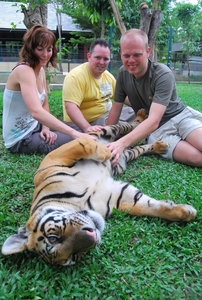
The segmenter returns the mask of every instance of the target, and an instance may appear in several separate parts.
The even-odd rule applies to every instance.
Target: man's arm
[[[121,156],[124,149],[135,144],[140,141],[156,129],[157,129],[160,121],[166,109],[166,106],[160,104],[154,103],[151,104],[149,115],[147,119],[146,119],[131,132],[115,142],[108,144],[107,146],[110,150],[112,154],[113,159],[111,163],[115,166],[118,162]]]
[[[82,113],[76,104],[75,104],[71,102],[66,101],[65,104],[65,108],[67,113],[71,119],[74,124],[75,124],[84,132],[96,131],[100,131],[103,126],[96,125],[92,126],[84,117]]]
[[[123,105],[123,103],[114,102],[110,110],[106,125],[113,125],[118,123],[119,117],[120,117]]]
[[[71,102],[66,101],[65,104],[65,108],[67,113],[71,119],[74,124],[75,124],[85,132],[86,132],[87,128],[91,126],[88,122],[84,117],[82,113],[76,104],[75,104]]]

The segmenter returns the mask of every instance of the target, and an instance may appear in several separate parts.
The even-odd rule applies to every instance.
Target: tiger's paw
[[[157,141],[153,143],[153,147],[154,153],[159,154],[163,154],[167,152],[168,148],[168,144],[161,141]]]
[[[147,115],[145,109],[141,108],[143,109],[138,110],[136,117],[133,122],[140,122],[144,121],[147,117]]]
[[[108,160],[111,156],[111,152],[107,147],[102,145],[96,141],[93,140],[85,137],[86,138],[80,138],[73,141],[67,144],[67,145],[71,143],[72,143],[72,149],[73,155],[74,161],[76,156],[77,159],[76,160],[83,159],[91,159],[93,160],[102,162]],[[71,155],[68,155],[68,159],[69,157]]]
[[[196,209],[192,206],[187,204],[176,204],[172,201],[168,200],[160,200],[162,211],[164,215],[164,218],[169,220],[172,221],[186,221],[186,222],[190,221],[195,218],[195,217],[197,213]]]
[[[181,221],[189,221],[195,218],[197,213],[196,209],[190,205],[186,204],[178,204],[180,205],[175,205],[177,206],[179,211],[181,211]]]
[[[93,154],[90,158],[96,161],[98,161],[102,162],[108,160],[111,156],[111,152],[107,147],[96,142],[96,148]]]

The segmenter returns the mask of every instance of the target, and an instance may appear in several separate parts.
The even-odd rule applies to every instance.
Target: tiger
[[[6,239],[2,247],[2,255],[8,255],[28,250],[33,251],[43,258],[45,262],[53,265],[68,266],[75,265],[90,249],[94,248],[100,244],[106,221],[115,209],[136,216],[145,216],[162,218],[171,221],[191,221],[196,215],[197,211],[189,204],[176,204],[170,200],[157,200],[145,194],[129,183],[115,179],[115,175],[122,173],[126,168],[127,162],[137,159],[142,154],[161,154],[167,152],[167,145],[161,141],[150,144],[137,145],[131,148],[126,148],[118,165],[113,167],[111,163],[111,152],[105,145],[130,132],[146,117],[144,111],[140,111],[135,120],[132,124],[120,124],[102,127],[101,131],[90,133],[97,137],[97,141],[87,138],[78,138],[54,150],[45,156],[34,176],[34,192],[28,220],[24,226],[19,228],[17,232]]]

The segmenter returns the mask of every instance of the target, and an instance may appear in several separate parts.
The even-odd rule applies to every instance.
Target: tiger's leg
[[[144,145],[136,146],[133,148],[129,149],[125,149],[121,158],[119,162],[120,163],[115,166],[113,166],[111,170],[112,174],[112,176],[116,176],[122,173],[126,168],[126,163],[130,161],[135,160],[140,156],[146,154],[162,154],[166,152],[167,150],[167,144],[160,141],[157,141],[152,144],[148,144]]]
[[[185,204],[176,204],[172,201],[168,200],[157,200],[146,195],[141,193],[138,189],[130,185],[123,193],[122,198],[117,209],[123,211],[127,211],[130,215],[143,216],[157,217],[165,219],[171,221],[189,221],[193,219],[196,215],[196,211],[191,205]]]
[[[138,157],[145,154],[162,154],[166,153],[168,146],[167,144],[161,141],[156,141],[155,143],[137,146],[131,149],[125,149],[123,154],[127,163],[128,162],[134,160]]]
[[[92,159],[96,161],[105,161],[110,158],[111,154],[110,150],[104,146],[93,140],[88,138],[78,138],[66,144],[65,144],[51,152],[47,155],[46,156],[42,162],[46,164],[47,167],[47,165],[51,165],[54,163],[61,164],[69,166],[76,163],[76,161],[80,160],[81,159]]]
[[[136,117],[130,124],[128,123],[119,124],[106,126],[100,131],[98,132],[92,132],[89,134],[94,135],[99,139],[97,140],[106,140],[108,144],[109,143],[119,139],[120,138],[125,135],[132,131],[134,128],[138,126],[141,122],[147,118],[146,113],[144,109],[140,109],[142,110],[139,110]]]
[[[58,166],[71,166],[81,159],[90,159],[102,162],[108,160],[111,156],[110,150],[106,147],[91,139],[87,138],[78,138],[68,143],[63,145],[46,155],[42,161],[34,177],[34,183],[36,187],[46,176],[49,171],[49,167],[54,167],[58,168]]]

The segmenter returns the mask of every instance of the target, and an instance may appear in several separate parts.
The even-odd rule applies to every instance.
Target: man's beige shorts
[[[202,128],[202,113],[193,109],[189,107],[186,107],[181,113],[171,119],[159,128],[149,135],[148,140],[149,144],[154,142],[158,140],[160,140],[168,144],[168,150],[166,154],[161,155],[162,157],[173,160],[173,152],[176,146],[179,142],[181,140],[185,140],[188,135],[194,130],[198,128]]]

